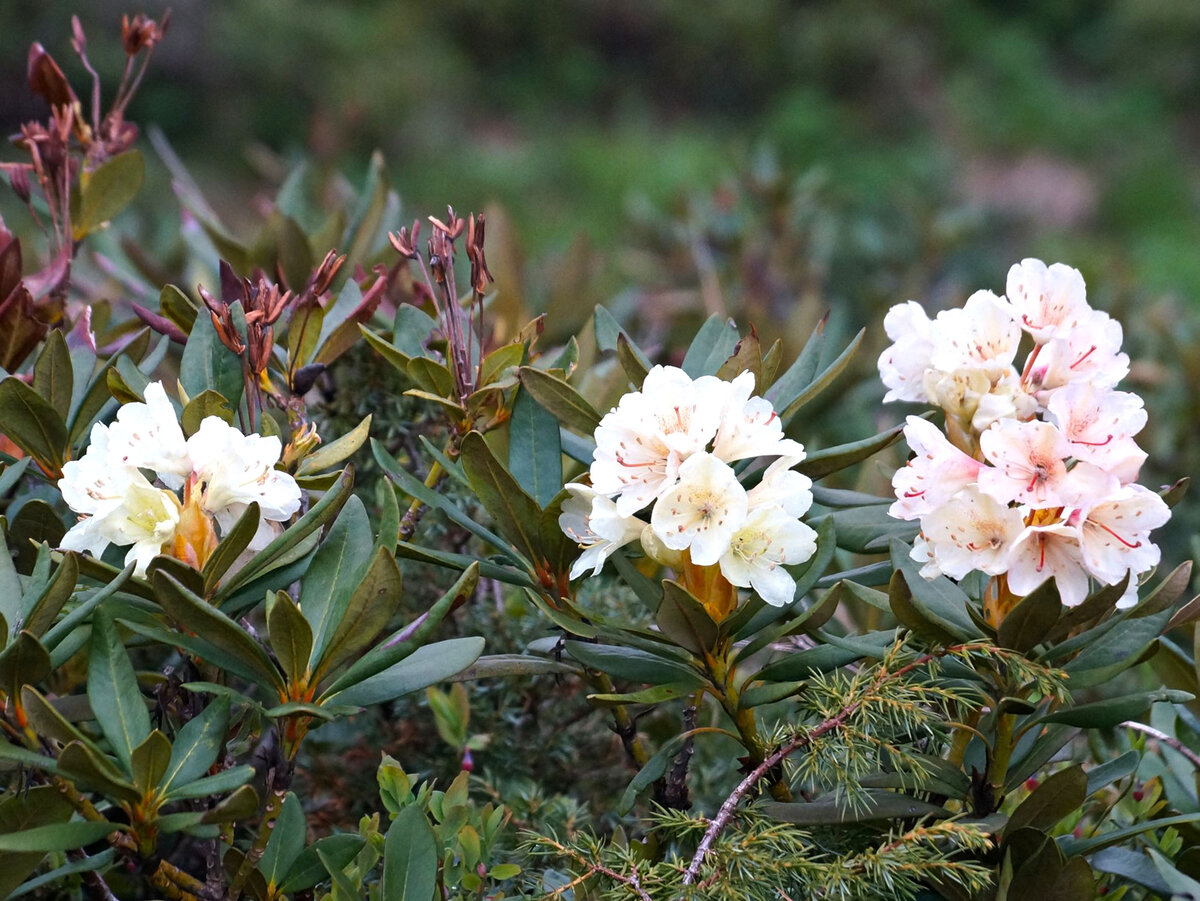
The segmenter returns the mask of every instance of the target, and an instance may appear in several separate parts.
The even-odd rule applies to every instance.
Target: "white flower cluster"
[[[194,435],[186,439],[162,384],[156,381],[145,388],[145,403],[129,403],[121,406],[112,425],[94,424],[87,451],[81,459],[66,463],[58,486],[68,506],[80,516],[79,522],[66,533],[60,545],[65,550],[89,551],[98,558],[110,544],[131,546],[125,563],[136,561],[135,574],[144,575],[151,559],[176,538],[187,503],[196,505],[206,523],[213,519],[226,531],[253,501],[261,508],[260,529],[250,547],[261,546],[273,534],[266,521],[284,522],[300,508],[300,487],[290,475],[274,468],[282,450],[279,438],[243,434],[216,416],[205,417]],[[184,488],[184,505],[175,492]],[[147,470],[155,475],[157,484],[146,477]]]
[[[575,579],[590,568],[596,575],[612,551],[639,538],[649,553],[661,559],[677,552],[696,566],[719,566],[721,575],[732,585],[755,590],[769,604],[779,606],[792,602],[796,584],[784,566],[806,561],[815,551],[815,532],[799,520],[812,503],[811,480],[792,468],[804,458],[804,446],[783,436],[782,426],[769,400],[753,395],[754,375],[745,371],[730,382],[706,375],[694,380],[676,367],[654,366],[640,390],[626,394],[602,420],[595,434],[597,447],[590,469],[590,484],[567,484],[572,496],[564,505],[559,526],[584,549],[569,575]],[[730,463],[757,457],[776,457],[751,489],[744,488]]]
[[[1072,267],[1027,259],[1009,269],[1005,297],[979,290],[961,308],[943,311],[932,321],[915,301],[891,308],[884,326],[893,343],[879,358],[879,371],[888,391],[885,400],[929,401],[945,409],[948,437],[926,420],[909,416],[904,434],[915,456],[892,479],[897,498],[890,515],[922,524],[913,552],[929,579],[940,573],[959,579],[975,569],[994,576],[1006,574],[1010,592],[1022,597],[1053,577],[1064,605],[1075,606],[1087,597],[1090,577],[1109,586],[1131,575],[1121,606],[1136,603],[1137,576],[1158,564],[1160,553],[1148,534],[1169,519],[1169,509],[1157,494],[1135,483],[1146,455],[1133,439],[1147,421],[1140,396],[1113,389],[1130,370],[1119,323],[1088,305],[1082,275]],[[1013,365],[1024,334],[1031,335],[1033,346],[1019,372]]]

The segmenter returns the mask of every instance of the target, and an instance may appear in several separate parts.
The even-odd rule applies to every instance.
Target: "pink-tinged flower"
[[[991,575],[997,575],[1008,570],[1008,558],[1013,544],[1024,528],[1024,520],[1020,510],[999,502],[973,487],[967,487],[922,519],[922,532],[941,572],[959,580],[975,569]]]
[[[1088,575],[1083,566],[1079,529],[1062,522],[1043,525],[1031,525],[1024,528],[1010,549],[1007,574],[1009,588],[1018,596],[1027,596],[1051,577],[1055,580],[1062,604],[1069,607],[1077,606],[1087,597],[1089,585]]]
[[[897,499],[888,510],[893,518],[912,520],[930,513],[964,488],[975,483],[983,464],[953,446],[937,427],[926,420],[916,416],[908,416],[904,430],[904,437],[915,454],[911,460],[894,474],[892,482]]]
[[[1089,311],[1084,281],[1078,270],[1058,262],[1048,267],[1038,259],[1026,259],[1010,267],[1006,287],[1006,297],[1014,317],[1039,345],[1056,338],[1063,338],[1075,328],[1078,318]]]
[[[1156,566],[1160,559],[1160,550],[1149,538],[1150,532],[1166,523],[1170,517],[1170,510],[1159,495],[1138,484],[1118,486],[1112,493],[1095,499],[1093,504],[1074,510],[1068,521],[1078,528],[1084,566],[1098,580],[1106,584],[1113,584],[1121,580],[1127,572],[1132,574],[1132,582],[1136,585],[1136,576]]]
[[[981,491],[1004,503],[1012,501],[1037,507],[1060,506],[1059,489],[1067,473],[1065,460],[1070,454],[1068,443],[1060,431],[1053,425],[1038,421],[1022,422],[1004,419],[980,436],[980,447],[985,457],[993,466],[982,469],[977,478]]]
[[[725,408],[721,415],[711,453],[727,463],[756,456],[790,456],[797,462],[804,458],[804,450],[801,444],[784,436],[781,421],[770,401],[760,396],[751,397],[754,387],[754,374],[747,371],[738,375],[729,385]]]
[[[1045,401],[1053,391],[1074,382],[1090,382],[1102,388],[1111,388],[1129,373],[1129,356],[1120,351],[1123,336],[1121,324],[1100,310],[1087,310],[1079,316],[1074,327],[1063,337],[1056,337],[1035,350],[1037,355],[1026,376],[1030,389]]]
[[[624,395],[616,407],[604,416],[595,434],[597,447],[590,470],[592,485],[600,494],[614,497],[621,516],[632,515],[662,495],[676,483],[680,464],[691,455],[704,450],[715,436],[730,392],[730,383],[708,376],[694,380],[677,367],[655,366],[647,375],[641,390]]]
[[[998,298],[991,291],[981,290],[971,295],[963,307],[944,311],[938,314],[933,325],[934,349],[929,361],[932,368],[947,372],[963,369],[981,369],[994,381],[1011,371],[1022,333],[1020,328]]]
[[[1047,405],[1048,411],[1069,443],[1071,453],[1076,459],[1092,463],[1117,477],[1123,483],[1134,482],[1147,455],[1132,438],[1146,425],[1147,418],[1142,399],[1134,394],[1103,389],[1087,382],[1074,382],[1052,393]]]
[[[816,549],[816,534],[814,530],[789,514],[779,504],[765,503],[750,510],[743,525],[732,535],[727,549],[719,559],[721,573],[732,585],[751,588],[767,603],[773,606],[784,606],[794,599],[796,583],[784,566],[805,562],[814,554]]]
[[[698,453],[687,458],[679,467],[679,482],[655,502],[651,517],[651,525],[663,544],[673,550],[688,549],[693,563],[700,566],[715,564],[726,551],[733,536],[745,523],[748,510],[747,494],[731,468],[712,454]]]
[[[564,533],[579,545],[583,552],[573,565],[569,574],[570,579],[578,578],[590,568],[592,576],[599,574],[607,558],[616,550],[637,539],[646,524],[634,517],[620,517],[612,500],[596,493],[591,487],[577,483],[568,483],[565,487],[571,496],[564,502],[558,522]]]
[[[878,367],[882,381],[888,389],[883,402],[900,401],[922,402],[929,399],[925,392],[924,381],[925,372],[931,365],[930,360],[934,347],[932,324],[921,305],[912,300],[892,307],[885,316],[884,327],[886,334],[894,342],[879,356]]]

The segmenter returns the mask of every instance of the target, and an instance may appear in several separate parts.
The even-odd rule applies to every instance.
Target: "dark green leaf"
[[[164,734],[157,729],[153,729],[141,744],[134,748],[131,759],[131,771],[134,785],[145,793],[157,788],[167,771],[172,752],[171,743]]]
[[[868,438],[832,447],[809,453],[795,468],[815,481],[868,458],[892,444],[902,435],[903,426],[897,426]]]
[[[69,416],[74,384],[73,370],[70,353],[61,330],[54,329],[48,334],[45,344],[34,365],[32,384],[34,391],[49,403],[65,424]]]
[[[499,654],[480,657],[475,663],[448,681],[470,681],[485,678],[524,676],[548,674],[579,673],[578,669],[568,663],[544,658],[517,654]]]
[[[113,751],[129,772],[133,750],[144,741],[151,731],[149,715],[138,685],[135,672],[111,618],[100,610],[93,616],[87,687],[87,695],[98,724]]]
[[[227,400],[230,406],[235,408],[240,403],[244,386],[242,363],[241,359],[221,343],[209,315],[202,315],[197,317],[184,349],[180,363],[180,383],[189,397],[197,397],[206,391],[212,390]]]
[[[402,576],[394,556],[386,548],[379,548],[362,580],[354,589],[344,609],[335,621],[336,626],[315,671],[319,680],[357,657],[381,632],[398,608],[401,600]]]
[[[1191,581],[1193,564],[1191,560],[1187,560],[1178,566],[1132,609],[1131,616],[1137,618],[1155,614],[1172,606],[1181,597]]]
[[[1059,836],[1056,840],[1066,856],[1086,856],[1104,848],[1122,844],[1129,839],[1150,831],[1194,823],[1200,820],[1200,811],[1163,818],[1144,820],[1129,826],[1101,833],[1085,838],[1076,838],[1072,835]]]
[[[1064,818],[1081,807],[1087,796],[1087,777],[1080,766],[1071,766],[1048,777],[1014,810],[1004,831],[1005,835],[1010,835],[1019,829],[1028,827],[1048,831]]]
[[[16,445],[35,460],[53,478],[60,476],[67,446],[67,430],[62,418],[51,404],[18,378],[8,377],[0,381],[0,422],[4,423],[4,434]]]
[[[51,785],[27,787],[19,792],[8,792],[0,804],[0,835],[18,834],[29,829],[56,823],[63,823],[70,819],[74,811],[70,803]],[[8,852],[4,858],[4,866],[0,868],[0,897],[8,898],[14,890],[37,866],[45,855],[41,850],[26,853]]]
[[[685,588],[676,582],[668,580],[663,582],[663,596],[656,615],[656,622],[661,632],[681,647],[701,656],[714,647],[718,636],[718,628],[702,604]]]
[[[1123,722],[1137,717],[1155,703],[1161,702],[1176,703],[1185,703],[1195,698],[1191,693],[1169,689],[1158,689],[1153,691],[1128,695],[1062,709],[1042,717],[1039,722],[1059,723],[1093,729],[1113,728]]]
[[[509,427],[509,468],[516,481],[531,492],[533,500],[541,507],[547,507],[563,487],[562,455],[558,421],[553,413],[536,401],[528,390],[519,390],[514,402]]]
[[[27,615],[25,626],[34,636],[44,635],[54,623],[65,604],[75,590],[79,571],[77,554],[67,552],[54,572],[53,576],[33,604]]]
[[[912,603],[925,617],[961,640],[970,640],[980,637],[981,633],[966,612],[966,608],[971,602],[961,589],[943,575],[929,581],[920,575],[919,568],[909,553],[909,547],[898,541],[893,541],[891,553],[893,565],[903,573],[912,595]]]
[[[1141,760],[1141,753],[1136,750],[1130,750],[1119,757],[1094,767],[1087,772],[1087,787],[1086,794],[1090,796],[1111,784],[1135,773]]]
[[[786,424],[790,423],[800,409],[818,395],[829,387],[848,366],[863,340],[866,332],[865,328],[860,330],[838,357],[807,385],[786,407],[779,411],[781,420]]]
[[[213,415],[228,424],[233,423],[234,413],[225,397],[214,390],[208,389],[192,397],[184,408],[180,418],[181,427],[185,435],[190,437],[198,431],[203,420]]]
[[[219,771],[215,774],[203,777],[177,787],[171,793],[172,800],[185,800],[195,798],[209,797],[240,788],[254,776],[254,768],[248,765],[242,765]],[[218,821],[210,819],[210,822]]]
[[[119,828],[117,825],[105,822],[77,821],[24,829],[16,833],[0,834],[0,853],[65,851],[83,847],[99,840]]]
[[[230,709],[229,697],[220,696],[213,699],[201,713],[186,722],[179,731],[172,748],[171,757],[161,785],[164,794],[168,794],[177,786],[185,786],[207,773],[224,747]]]
[[[734,351],[738,343],[740,336],[735,323],[714,313],[705,322],[697,333],[685,355],[681,367],[687,375],[694,379],[704,375],[714,375]]]
[[[119,773],[108,759],[83,742],[73,741],[65,746],[59,756],[58,769],[80,787],[98,791],[114,800],[135,803],[141,800],[141,794],[126,777]]]
[[[765,393],[765,397],[771,402],[776,411],[786,409],[812,381],[816,373],[824,343],[827,339],[824,332],[828,317],[827,313],[821,319],[794,362],[770,387]]]
[[[397,663],[330,696],[328,700],[341,705],[360,707],[396,698],[446,680],[464,670],[475,662],[483,651],[484,639],[476,637],[450,639],[421,647]]]
[[[384,846],[381,892],[382,901],[429,901],[437,888],[438,856],[434,833],[421,807],[413,804],[401,809],[387,831]]]
[[[294,792],[288,792],[273,828],[270,837],[259,864],[259,870],[267,881],[269,891],[278,886],[305,846],[306,823],[302,805]]]
[[[328,873],[318,854],[319,851],[331,865],[340,870],[349,864],[363,847],[366,840],[360,835],[348,833],[328,835],[306,847],[296,859],[279,888],[283,894],[290,894],[311,888],[328,877]]]
[[[695,691],[695,684],[689,681],[675,683],[667,683],[638,691],[625,693],[594,693],[587,696],[589,701],[602,705],[643,704],[653,705],[685,696]]]
[[[313,645],[313,637],[311,627],[298,606],[285,591],[280,590],[268,596],[266,611],[270,643],[289,684],[296,685],[304,679]]]
[[[300,608],[312,627],[313,645],[310,663],[316,667],[345,616],[350,599],[362,580],[372,557],[373,545],[369,520],[364,505],[358,497],[352,495],[341,510],[315,554],[301,585]]]
[[[572,641],[567,641],[565,645],[569,654],[585,666],[604,672],[616,677],[636,682],[657,684],[668,683],[688,683],[698,688],[704,682],[697,671],[675,660],[662,657],[640,649]]]
[[[477,495],[499,530],[524,557],[535,564],[549,554],[543,554],[534,528],[540,519],[541,510],[537,503],[524,491],[506,468],[502,466],[478,432],[471,432],[462,440],[461,457],[466,474],[471,481]]]
[[[1008,612],[1000,624],[997,638],[999,646],[1025,652],[1030,650],[1036,645],[1045,641],[1048,633],[1058,620],[1062,612],[1062,606],[1054,580],[1047,580]]]
[[[297,469],[297,475],[301,476],[324,472],[343,462],[357,452],[368,439],[372,415],[368,414],[354,429],[330,443],[321,447],[303,459]]]
[[[1094,870],[1115,875],[1143,886],[1165,897],[1171,897],[1171,888],[1166,884],[1154,863],[1144,851],[1136,851],[1130,848],[1110,847],[1101,850],[1090,857],[1088,862]]]
[[[260,509],[257,502],[251,502],[235,523],[221,539],[217,547],[205,563],[201,571],[204,595],[210,598],[215,591],[220,580],[246,549],[256,533],[260,522]]]
[[[9,697],[19,695],[21,686],[40,682],[51,672],[52,664],[50,656],[41,643],[28,631],[22,630],[0,655],[0,686]]]

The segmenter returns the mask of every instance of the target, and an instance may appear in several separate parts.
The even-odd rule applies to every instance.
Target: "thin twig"
[[[571,887],[581,883],[591,876],[599,874],[629,887],[643,901],[653,901],[652,897],[643,888],[635,866],[632,867],[631,874],[627,876],[606,866],[586,859],[582,854],[551,839],[544,839],[540,840],[552,847],[564,856],[573,860],[585,868],[588,872],[570,883]],[[563,885],[558,891],[568,887]]]
[[[1181,741],[1162,732],[1150,726],[1133,721],[1124,721],[1120,725],[1143,733],[1167,745],[1188,759],[1196,768],[1200,770],[1200,755],[1186,746]]]

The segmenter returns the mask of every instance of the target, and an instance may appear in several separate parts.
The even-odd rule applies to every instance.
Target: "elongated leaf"
[[[902,424],[865,439],[835,446],[810,453],[795,468],[815,481],[868,458],[887,447],[899,439],[903,430]]]
[[[816,374],[822,350],[826,340],[825,329],[828,319],[828,312],[820,320],[794,362],[770,387],[765,393],[765,397],[771,402],[776,411],[784,410],[790,406],[800,394],[812,381]]]
[[[204,593],[205,597],[211,597],[220,580],[246,549],[256,533],[260,522],[260,509],[257,502],[251,502],[229,531],[221,539],[217,547],[205,563],[201,571]]]
[[[1130,750],[1119,757],[1094,767],[1087,772],[1087,785],[1086,792],[1089,796],[1119,780],[1127,777],[1135,773],[1141,760],[1142,755],[1136,750]]]
[[[311,888],[328,877],[329,873],[319,854],[324,856],[331,866],[339,871],[350,863],[366,843],[361,835],[347,833],[328,835],[306,847],[294,861],[279,889],[286,895]]]
[[[1092,729],[1111,728],[1123,722],[1137,717],[1149,708],[1152,704],[1162,702],[1183,704],[1195,698],[1192,693],[1170,689],[1158,689],[1153,691],[1128,695],[1062,709],[1040,718],[1038,722],[1058,723]]]
[[[336,670],[359,655],[362,650],[370,645],[398,609],[401,599],[402,576],[394,557],[386,548],[379,548],[361,582],[355,587],[329,641],[318,668],[319,678]]]
[[[212,390],[226,399],[234,409],[240,402],[244,386],[241,360],[221,343],[210,316],[202,315],[197,317],[187,341],[180,363],[180,382],[189,397],[197,397],[206,391]]]
[[[536,526],[541,516],[541,509],[499,462],[478,432],[471,432],[462,441],[461,456],[464,468],[480,500],[500,531],[524,558],[535,563],[544,557],[538,542]]]
[[[1019,829],[1027,827],[1048,831],[1062,819],[1080,807],[1087,797],[1087,778],[1081,767],[1073,766],[1057,772],[1046,779],[1014,810],[1004,831],[1005,835],[1011,835]]]
[[[684,587],[673,581],[668,580],[663,582],[663,596],[656,615],[656,622],[663,634],[680,646],[699,656],[714,648],[718,635],[718,628],[701,603]]]
[[[78,212],[72,223],[75,241],[80,239],[101,227],[129,204],[139,191],[144,179],[144,161],[139,151],[132,149],[110,158],[81,180]]]
[[[40,595],[34,602],[26,618],[25,627],[35,636],[42,636],[53,624],[75,589],[79,573],[78,554],[68,553],[64,557]]]
[[[278,671],[257,641],[239,624],[191,592],[170,575],[161,571],[156,573],[153,580],[158,602],[180,627],[196,635],[232,656],[241,660],[256,676],[255,681],[271,692],[285,688]]]
[[[483,651],[484,639],[476,637],[451,639],[424,646],[402,660],[384,670],[332,695],[328,700],[343,705],[361,707],[399,697],[445,680],[457,674],[474,663]]]
[[[65,422],[69,416],[74,380],[70,353],[61,330],[54,329],[48,335],[43,349],[35,363],[33,373],[33,390],[48,402],[57,413],[61,420]]]
[[[103,587],[96,589],[67,615],[43,635],[43,644],[53,651],[81,624],[85,622],[102,603],[122,589],[132,573],[136,564],[130,563],[125,569],[115,573]],[[82,569],[83,562],[89,558],[75,558]]]
[[[164,794],[169,794],[176,786],[185,786],[206,773],[216,760],[224,746],[230,710],[230,698],[222,696],[213,699],[201,713],[191,719],[180,729],[172,748],[170,760],[161,783]]]
[[[1178,566],[1132,609],[1131,615],[1136,618],[1155,614],[1173,605],[1190,585],[1193,566],[1192,561],[1188,560]]]
[[[536,583],[526,571],[488,561],[479,561],[473,556],[426,548],[406,542],[397,542],[396,555],[401,558],[408,559],[443,567],[460,572],[464,571],[473,564],[478,564],[481,577],[497,580],[502,583],[527,588],[534,588]]]
[[[267,882],[269,891],[281,883],[283,878],[303,849],[305,842],[306,823],[301,803],[294,792],[289,792],[285,798],[266,847],[259,862],[259,870]]]
[[[450,611],[463,602],[475,590],[481,571],[480,563],[474,562],[467,566],[457,581],[424,615],[424,620],[412,630],[405,641],[396,636],[378,645],[353,664],[329,685],[322,702],[337,692],[376,674],[403,660],[422,647]]]
[[[579,673],[578,669],[568,663],[545,658],[518,654],[500,654],[480,657],[474,664],[448,680],[452,682],[472,681],[484,678],[506,678],[548,674]]]
[[[39,737],[52,739],[64,745],[72,741],[86,741],[85,736],[60,713],[58,709],[34,688],[27,685],[21,689],[21,697],[26,715]]]
[[[387,831],[384,846],[381,892],[382,901],[429,901],[436,889],[438,857],[434,833],[421,807],[411,803],[400,810]]]
[[[80,787],[97,791],[117,801],[138,802],[142,796],[129,779],[117,771],[108,758],[93,749],[90,743],[72,741],[65,746],[59,756],[58,769]]]
[[[1150,831],[1194,823],[1200,821],[1200,811],[1163,818],[1146,820],[1136,824],[1085,838],[1076,838],[1072,835],[1058,836],[1056,840],[1064,854],[1071,856],[1086,856],[1102,849],[1123,843],[1129,839]]]
[[[39,826],[22,830],[16,833],[0,834],[0,852],[12,853],[19,852],[44,852],[72,850],[90,844],[119,829],[117,825],[105,822],[76,821],[45,826]]]
[[[173,800],[184,800],[203,797],[209,797],[240,788],[254,776],[254,768],[248,765],[242,765],[223,770],[215,774],[197,779],[188,783],[176,786],[172,791],[171,796]]]
[[[1004,617],[997,634],[998,645],[1024,652],[1044,641],[1051,628],[1055,625],[1062,611],[1061,601],[1053,580],[1048,581],[1023,599]]]
[[[705,322],[697,333],[685,355],[680,368],[694,379],[704,375],[714,375],[734,351],[740,338],[737,328],[732,320],[722,318],[719,314],[713,314]]]
[[[834,797],[810,802],[760,802],[758,807],[767,816],[778,821],[801,825],[826,825],[863,822],[882,819],[907,818],[931,815],[942,817],[949,815],[944,808],[900,793],[877,789],[867,789],[865,798],[850,804],[847,800]]]
[[[898,541],[893,541],[891,553],[893,565],[902,572],[912,594],[912,603],[921,613],[960,640],[968,640],[981,637],[981,633],[967,613],[966,608],[970,601],[964,592],[945,577],[928,580],[921,576],[919,569],[910,556],[908,546]]]
[[[115,847],[69,862],[22,883],[13,890],[11,879],[21,871],[16,869],[19,865],[15,856],[8,859],[6,871],[0,875],[0,895],[8,899],[16,899],[47,885],[55,884],[67,877],[83,873],[107,869],[112,865],[117,853]],[[44,856],[42,852],[36,852],[30,857],[36,857],[35,864]],[[31,865],[26,873],[33,869]]]
[[[668,683],[687,683],[699,688],[703,681],[699,673],[681,662],[656,655],[644,650],[611,645],[594,644],[567,640],[565,644],[570,655],[584,665],[619,678],[637,682],[657,684]]]
[[[0,655],[0,687],[10,696],[18,695],[22,685],[39,683],[51,672],[52,664],[50,656],[42,644],[29,631],[21,630],[13,642],[8,645]]]
[[[865,337],[866,329],[864,328],[857,333],[848,346],[787,405],[780,413],[781,420],[787,425],[801,408],[826,389],[844,372]]]
[[[587,696],[589,701],[602,705],[645,704],[652,705],[679,698],[691,694],[695,689],[694,683],[689,681],[684,682],[668,683],[637,691],[625,693],[594,693]]]
[[[8,792],[0,804],[0,835],[15,834],[28,829],[68,821],[74,812],[73,808],[53,785],[26,787],[21,792]],[[0,868],[0,897],[11,897],[10,893],[35,869],[44,856],[44,852],[34,851],[27,853],[8,852],[4,858],[4,866]]]
[[[310,664],[315,667],[320,660],[344,617],[352,594],[361,582],[372,557],[373,544],[369,520],[364,505],[353,495],[346,502],[314,556],[301,586],[300,607],[312,627],[313,640]]]
[[[214,390],[208,389],[195,396],[191,397],[181,414],[180,423],[185,435],[190,437],[198,431],[203,420],[209,417],[215,417],[227,423],[233,423],[234,413],[226,399]]]
[[[135,786],[147,793],[157,787],[167,771],[172,752],[171,743],[164,734],[157,729],[153,729],[144,741],[132,751],[131,770]]]
[[[343,462],[357,452],[365,443],[368,438],[372,415],[368,414],[354,429],[327,445],[323,446],[303,459],[297,469],[297,475],[301,476],[324,472]]]
[[[0,381],[0,422],[4,422],[4,433],[9,439],[37,462],[50,476],[57,478],[60,474],[68,441],[66,427],[60,415],[51,404],[18,378],[8,377]]]
[[[509,468],[516,481],[531,492],[533,500],[541,507],[547,507],[563,487],[562,459],[558,419],[537,402],[527,390],[520,390],[515,399],[509,426]]]
[[[118,637],[114,623],[106,614],[98,613],[93,618],[90,650],[87,695],[101,730],[116,755],[128,772],[134,749],[144,741],[151,731],[149,715],[138,685],[135,672],[128,656]]]
[[[540,405],[552,414],[562,425],[590,436],[599,424],[601,416],[591,403],[566,381],[540,369],[526,366],[518,370],[522,387]]]
[[[898,621],[916,634],[942,645],[954,644],[956,636],[953,631],[943,626],[938,619],[926,613],[923,608],[914,603],[912,594],[904,574],[898,571],[893,574],[889,585],[888,598],[890,610]]]
[[[285,591],[280,590],[268,596],[266,615],[271,645],[289,683],[295,685],[302,681],[306,673],[313,644],[312,630],[300,609]]]
[[[807,679],[814,674],[829,672],[870,655],[859,649],[827,645],[808,649],[787,656],[763,668],[753,679],[768,682],[784,682]],[[892,642],[888,640],[872,646],[872,651],[879,653]]]

